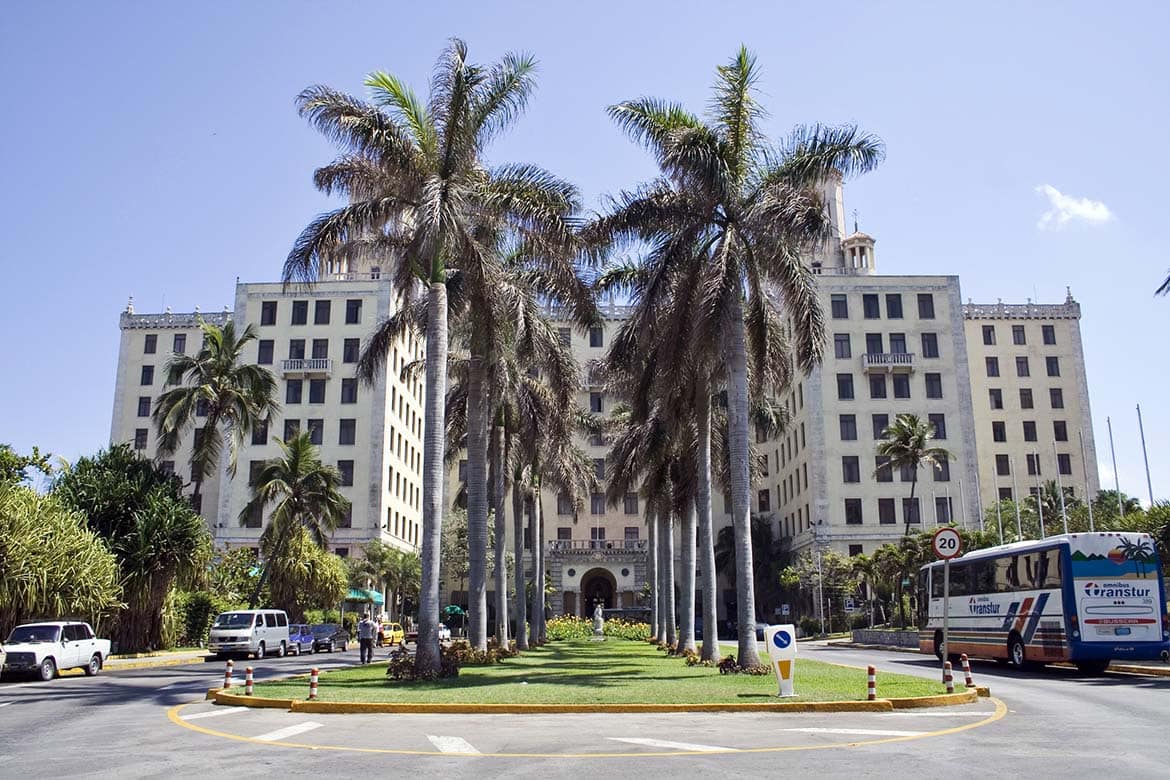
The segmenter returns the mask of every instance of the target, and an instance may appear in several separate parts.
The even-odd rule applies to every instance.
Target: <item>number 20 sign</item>
[[[932,540],[932,547],[935,554],[939,559],[947,560],[959,556],[961,552],[961,538],[957,530],[953,528],[940,528],[934,534]]]

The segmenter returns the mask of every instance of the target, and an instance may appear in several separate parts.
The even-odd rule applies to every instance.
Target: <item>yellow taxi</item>
[[[402,645],[405,635],[404,630],[400,623],[394,622],[385,622],[380,624],[379,631],[377,637],[377,644],[380,648],[385,645]]]

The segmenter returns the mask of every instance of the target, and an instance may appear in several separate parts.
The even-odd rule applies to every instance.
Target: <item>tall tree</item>
[[[166,391],[158,398],[152,417],[159,433],[158,457],[162,458],[176,451],[186,431],[203,415],[204,423],[194,438],[191,456],[194,503],[199,506],[202,483],[218,465],[226,431],[229,437],[228,471],[234,476],[237,456],[244,439],[253,429],[274,419],[280,407],[275,398],[277,385],[274,375],[263,367],[247,363],[243,356],[244,347],[257,338],[254,326],[249,325],[238,336],[234,324],[230,321],[221,328],[211,323],[202,322],[203,344],[196,355],[175,354],[166,363]]]
[[[749,525],[750,501],[748,416],[749,381],[771,386],[778,379],[748,362],[750,344],[757,341],[756,360],[780,347],[781,323],[789,323],[796,366],[808,372],[821,361],[825,326],[811,270],[801,262],[802,253],[831,234],[832,223],[814,187],[831,176],[856,174],[873,168],[884,154],[881,142],[853,127],[800,127],[779,147],[766,143],[760,126],[762,111],[754,96],[758,72],[754,58],[742,47],[727,65],[719,67],[707,123],[677,105],[648,97],[611,106],[610,114],[627,133],[654,153],[663,176],[638,190],[620,195],[611,213],[591,226],[587,239],[597,244],[650,242],[657,267],[648,295],[667,297],[672,268],[688,267],[703,304],[691,313],[695,331],[711,345],[703,353],[723,349],[728,395],[732,514],[738,550],[737,587],[740,662],[748,667],[760,664],[754,636],[755,610]]]
[[[884,439],[877,444],[876,451],[878,456],[888,458],[874,471],[901,469],[911,471],[911,486],[909,498],[909,511],[904,511],[905,535],[909,536],[912,522],[921,522],[921,516],[915,498],[918,470],[924,466],[935,469],[940,468],[953,457],[946,449],[934,445],[934,426],[930,422],[910,413],[896,415],[895,421],[883,431]]]

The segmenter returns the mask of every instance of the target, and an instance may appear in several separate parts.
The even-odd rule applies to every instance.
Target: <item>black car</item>
[[[337,647],[342,651],[346,650],[350,638],[348,633],[340,624],[317,624],[310,627],[313,635],[313,652],[320,652],[324,651],[333,652]]]

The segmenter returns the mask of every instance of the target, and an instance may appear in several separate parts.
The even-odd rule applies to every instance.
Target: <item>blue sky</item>
[[[234,280],[274,281],[292,241],[310,218],[333,205],[311,185],[311,171],[331,158],[331,147],[294,112],[293,97],[308,84],[321,83],[359,94],[365,73],[385,68],[424,92],[432,63],[449,35],[464,37],[476,61],[489,61],[510,50],[530,50],[541,62],[540,87],[520,125],[491,149],[492,160],[537,162],[578,183],[590,204],[653,173],[649,158],[621,135],[603,113],[609,103],[646,94],[676,99],[698,111],[704,105],[714,69],[743,42],[759,56],[769,132],[778,136],[800,122],[855,122],[885,138],[889,158],[879,170],[846,188],[846,206],[877,239],[877,260],[883,273],[960,273],[963,296],[981,302],[1063,301],[1067,285],[1084,308],[1082,325],[1103,485],[1112,484],[1104,420],[1112,416],[1122,490],[1146,498],[1134,404],[1142,403],[1156,498],[1170,496],[1170,411],[1162,401],[1170,376],[1164,356],[1170,300],[1151,296],[1170,266],[1165,243],[1170,153],[1167,149],[1170,4],[1162,3],[619,3],[252,3],[12,3],[0,18],[0,181],[0,261],[8,302],[0,311],[5,374],[0,386],[0,440],[25,451],[35,444],[69,460],[108,443],[120,312],[133,294],[137,311],[220,309],[233,300]]]

